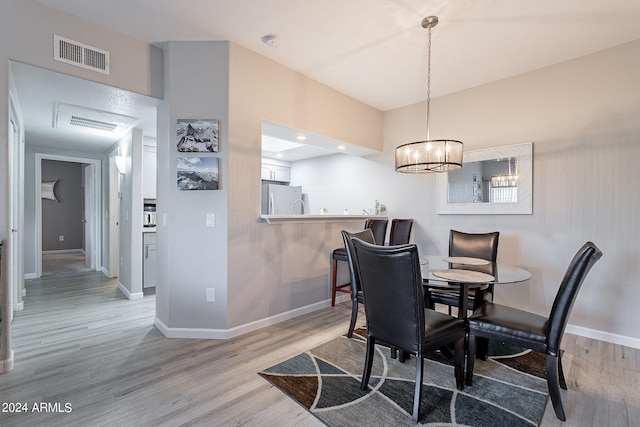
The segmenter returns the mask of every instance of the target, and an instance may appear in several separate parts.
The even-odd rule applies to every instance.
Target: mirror
[[[463,168],[455,171],[438,175],[438,214],[532,214],[532,143],[522,144],[465,152]]]

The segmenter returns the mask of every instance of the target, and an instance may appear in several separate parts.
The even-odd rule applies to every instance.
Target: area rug
[[[366,343],[361,329],[350,339],[343,335],[258,373],[264,378],[329,426],[416,426],[411,420],[415,374],[415,361],[413,357],[403,364],[396,359],[391,359],[389,347],[377,345],[369,388],[365,391],[360,390]],[[453,366],[437,352],[424,362],[424,384],[418,425],[433,426],[538,426],[543,415],[548,397],[547,385],[544,379],[544,355],[512,346],[490,342],[488,361],[476,360],[473,385],[459,392],[455,387]]]

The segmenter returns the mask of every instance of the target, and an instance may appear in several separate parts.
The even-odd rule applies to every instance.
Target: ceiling
[[[426,71],[427,31],[421,27],[422,18],[437,14],[440,23],[433,29],[431,84],[431,97],[436,97],[506,78],[640,39],[640,0],[539,0],[535,1],[495,0],[491,1],[457,0],[172,0],[34,0],[39,3],[155,45],[174,40],[229,40],[267,57],[382,111],[424,101],[426,97]],[[271,47],[261,41],[261,37],[268,34],[279,35],[279,48]],[[105,95],[105,104],[96,109],[110,110],[115,100]]]

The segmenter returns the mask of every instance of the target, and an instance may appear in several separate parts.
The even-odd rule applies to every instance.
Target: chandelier
[[[457,140],[443,139],[430,139],[429,123],[430,115],[430,91],[431,69],[431,29],[438,24],[438,16],[428,16],[422,20],[422,27],[428,29],[427,83],[426,118],[426,139],[421,141],[413,142],[398,146],[395,151],[395,163],[396,171],[406,173],[425,173],[453,171],[462,167],[463,153],[463,143]]]

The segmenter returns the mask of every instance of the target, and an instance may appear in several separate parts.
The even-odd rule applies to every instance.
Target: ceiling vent
[[[105,74],[110,74],[109,52],[92,47],[54,34],[54,60],[99,72]]]
[[[57,103],[54,120],[54,127],[60,129],[80,128],[91,129],[113,134],[123,134],[135,125],[137,118],[129,116],[63,103]]]

